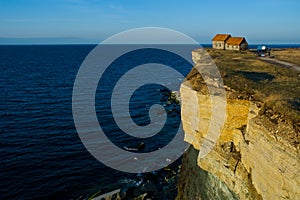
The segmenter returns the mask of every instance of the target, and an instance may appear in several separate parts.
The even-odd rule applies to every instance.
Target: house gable
[[[216,34],[214,38],[213,37],[212,41],[221,41],[225,42],[227,39],[231,37],[231,35],[229,34]]]
[[[231,45],[239,45],[245,41],[246,41],[244,37],[230,37],[226,42],[226,44]]]

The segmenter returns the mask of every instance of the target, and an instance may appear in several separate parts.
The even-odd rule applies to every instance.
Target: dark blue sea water
[[[98,191],[108,191],[118,188],[121,181],[136,175],[117,171],[105,166],[90,155],[81,142],[76,131],[72,114],[72,91],[77,72],[84,59],[95,46],[91,45],[61,45],[19,46],[0,46],[0,68],[1,72],[0,93],[0,155],[1,159],[0,170],[0,199],[74,199],[86,197]],[[139,93],[132,98],[132,116],[136,123],[142,125],[149,121],[146,107],[153,102],[154,93],[161,93],[157,96],[164,101],[163,88],[152,86],[139,89]],[[163,130],[164,134],[145,141],[146,145],[144,151],[146,152],[154,150],[166,145],[173,136],[172,130],[177,128],[180,118],[179,107],[170,105],[165,107],[169,110],[170,124]],[[105,128],[111,140],[121,148],[128,143],[137,143],[130,137],[120,135],[120,131],[113,125],[113,121],[108,118],[105,123]],[[97,113],[106,113],[110,103],[103,103],[104,94],[96,94],[96,107]],[[116,73],[103,82],[110,86],[110,82],[120,73]],[[125,68],[131,65],[130,60],[126,63]],[[178,60],[171,58],[172,62],[178,62]],[[189,73],[188,67],[185,73]]]
[[[92,50],[93,46],[0,46],[0,68],[1,72],[0,95],[1,108],[0,113],[0,153],[1,157],[0,174],[1,178],[0,187],[0,199],[36,199],[40,198],[53,199],[57,197],[66,198],[79,195],[81,190],[88,190],[110,178],[100,172],[105,168],[111,175],[115,172],[102,166],[89,155],[78,138],[73,122],[71,106],[71,99],[73,83],[80,65],[87,54]]]

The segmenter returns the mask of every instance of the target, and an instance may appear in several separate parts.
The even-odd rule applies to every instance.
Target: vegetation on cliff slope
[[[261,108],[261,114],[271,120],[273,124],[283,123],[291,125],[297,134],[290,137],[294,145],[299,145],[300,129],[300,72],[277,65],[268,63],[261,60],[253,53],[248,51],[229,51],[210,49],[206,49],[219,69],[225,85],[228,90],[228,95],[237,95],[233,98],[247,99],[257,102]],[[206,90],[201,76],[194,68],[190,73],[187,78],[190,82],[195,90],[202,91]],[[300,53],[296,54],[292,54],[286,51],[277,51],[276,55],[279,59],[289,61],[288,56],[293,55],[291,61],[294,63],[300,63]],[[291,52],[295,50],[287,50]]]

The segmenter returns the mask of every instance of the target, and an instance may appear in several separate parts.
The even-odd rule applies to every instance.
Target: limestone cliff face
[[[232,192],[225,183],[216,176],[211,173],[204,170],[200,168],[197,164],[197,159],[199,152],[192,147],[191,146],[183,156],[182,163],[181,172],[178,179],[178,190],[179,192],[177,198],[179,200],[197,199],[210,200],[210,199],[217,200],[228,200],[226,199],[234,200],[238,199],[237,195]]]
[[[295,131],[288,127],[273,123],[268,119],[259,113],[260,109],[257,103],[246,100],[242,100],[235,98],[227,98],[226,109],[226,119],[220,135],[214,147],[206,157],[202,158],[198,157],[197,164],[200,170],[204,170],[223,183],[240,199],[300,199],[300,161],[299,146],[292,144],[281,136],[287,133]],[[211,116],[211,100],[209,96],[193,90],[187,83],[183,83],[180,90],[181,100],[182,100],[181,111],[183,127],[185,134],[185,141],[191,144],[196,150],[201,151],[202,143],[206,137],[208,126],[214,126],[214,122],[210,124]],[[197,187],[196,184],[179,185],[179,195],[190,187]],[[188,197],[187,199],[201,199],[201,197]],[[185,170],[184,172],[188,177],[188,171]],[[198,173],[193,172],[196,177]],[[197,190],[194,188],[190,188],[192,190]]]

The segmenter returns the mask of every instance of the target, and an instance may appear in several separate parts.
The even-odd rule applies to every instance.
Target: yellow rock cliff
[[[284,133],[290,133],[297,134],[292,128],[279,124],[274,124],[266,117],[260,114],[260,105],[253,101],[228,97],[226,101],[226,115],[224,125],[220,131],[220,135],[213,148],[206,156],[202,158],[198,156],[197,164],[202,169],[214,175],[223,182],[241,199],[300,199],[300,162],[299,145],[292,144],[283,138]],[[211,123],[212,108],[210,96],[195,90],[186,82],[182,84],[180,91],[181,101],[181,111],[183,127],[185,134],[185,141],[201,152],[203,142],[207,136],[207,131],[210,126],[214,126],[215,122]],[[197,53],[194,53],[192,58],[197,59]]]

